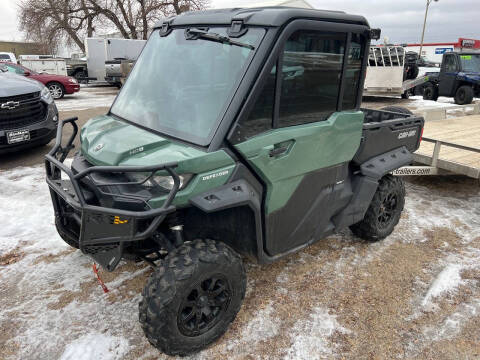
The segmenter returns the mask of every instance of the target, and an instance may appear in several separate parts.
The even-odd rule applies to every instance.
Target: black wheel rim
[[[431,99],[432,97],[432,90],[429,88],[427,88],[424,90],[424,94],[427,99]]]
[[[397,197],[395,193],[389,193],[383,200],[380,206],[378,217],[378,223],[381,228],[384,228],[389,226],[393,218],[394,218],[398,202]]]
[[[181,333],[186,336],[198,336],[204,334],[216,325],[221,320],[227,309],[231,299],[231,293],[229,284],[226,278],[222,274],[217,274],[199,282],[191,289],[181,305],[179,311],[177,318],[178,327]]]
[[[460,89],[458,95],[458,99],[459,97],[460,102],[464,102],[465,98],[465,91],[462,89]]]

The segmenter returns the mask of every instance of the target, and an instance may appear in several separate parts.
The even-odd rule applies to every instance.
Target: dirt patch
[[[5,266],[16,263],[17,262],[21,260],[25,255],[22,251],[18,249],[15,249],[5,254],[0,255],[0,266]]]
[[[77,250],[73,249],[68,249],[59,253],[55,254],[47,254],[39,256],[34,260],[33,264],[36,265],[40,263],[44,263],[48,264],[54,262],[56,262],[60,260],[64,257],[72,253]]]

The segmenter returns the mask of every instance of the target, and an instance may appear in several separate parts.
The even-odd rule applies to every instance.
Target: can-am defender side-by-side
[[[56,145],[46,157],[47,182],[50,187],[58,232],[67,243],[87,254],[109,271],[113,271],[121,259],[143,260],[155,268],[144,289],[139,307],[139,321],[149,341],[164,353],[185,355],[202,349],[220,337],[234,319],[245,295],[246,277],[241,256],[253,258],[260,263],[269,263],[347,227],[363,239],[374,241],[387,237],[398,223],[404,204],[405,190],[402,180],[388,174],[393,170],[410,163],[421,139],[423,120],[400,108],[392,107],[383,111],[360,109],[370,38],[380,36],[363,17],[334,12],[288,8],[258,8],[217,10],[183,14],[158,23],[108,114],[90,120],[80,132],[81,147],[69,168],[64,163],[78,130],[74,119],[63,120],[59,125]],[[75,128],[70,139],[62,144],[62,129],[67,123]]]

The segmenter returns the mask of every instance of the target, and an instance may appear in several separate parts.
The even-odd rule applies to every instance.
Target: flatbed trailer
[[[413,154],[415,162],[425,166],[409,166],[398,169],[393,173],[396,175],[430,175],[459,174],[480,180],[480,115],[470,115],[456,118],[451,118],[435,121],[426,121],[424,128],[424,137],[419,149]]]
[[[364,86],[363,96],[400,96],[403,98],[408,98],[411,92],[417,87],[429,82],[430,78],[428,75],[419,76],[414,79],[406,79],[405,68],[406,63],[405,56],[405,52],[403,48],[399,46],[371,46],[370,51],[369,58]]]

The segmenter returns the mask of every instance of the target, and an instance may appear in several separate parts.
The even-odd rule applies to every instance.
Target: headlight
[[[68,82],[69,81],[71,83],[72,83],[76,84],[77,82],[78,81],[74,78],[69,78]]]
[[[48,103],[52,103],[53,102],[53,98],[48,88],[44,87],[41,92],[41,99]]]
[[[147,175],[136,173],[129,173],[127,176],[133,181],[143,183],[142,185],[149,188],[160,187],[162,190],[171,191],[174,185],[174,181],[173,177],[167,175],[165,176],[159,175],[155,175],[144,182]],[[179,176],[180,180],[179,189],[180,190],[184,189],[192,178],[193,174],[184,174]]]
[[[169,191],[173,188],[174,184],[174,180],[173,177],[169,176],[153,176],[152,180],[159,186],[164,189]],[[192,176],[192,174],[182,174],[184,175],[179,175],[180,181],[179,188],[180,190],[184,188],[185,188]]]

